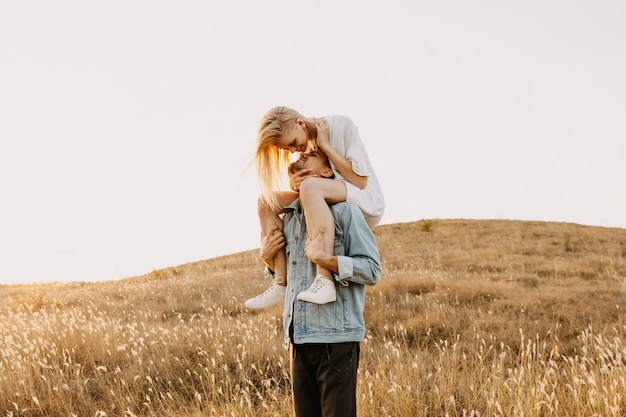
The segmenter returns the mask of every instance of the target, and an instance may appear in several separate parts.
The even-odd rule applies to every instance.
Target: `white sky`
[[[343,113],[355,120],[386,194],[387,209],[383,224],[434,218],[504,219],[558,221],[626,228],[626,49],[626,4],[622,1],[580,1],[526,0],[522,2],[389,0],[327,1],[53,1],[3,1],[0,7],[0,283],[111,280],[142,274],[158,269],[259,247],[256,201],[259,189],[252,161],[256,129],[263,113],[275,105],[288,105],[309,116]]]

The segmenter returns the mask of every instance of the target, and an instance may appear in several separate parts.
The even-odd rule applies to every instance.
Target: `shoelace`
[[[316,293],[317,292],[323,287],[323,283],[322,279],[316,278],[312,287],[310,290],[312,293]]]
[[[266,291],[259,296],[257,297],[261,298],[265,296],[271,292],[272,292],[273,288],[273,285],[271,285]]]

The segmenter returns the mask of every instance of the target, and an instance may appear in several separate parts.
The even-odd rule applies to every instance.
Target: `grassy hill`
[[[359,409],[362,416],[468,415],[541,416],[626,416],[626,229],[583,226],[574,224],[493,220],[430,220],[381,226],[375,230],[384,268],[382,283],[368,289],[366,309],[367,338],[363,345],[359,384]],[[282,349],[281,305],[261,312],[245,310],[241,303],[267,286],[257,251],[250,251],[182,265],[119,281],[0,287],[0,414],[15,416],[194,416],[205,415],[263,416],[290,415],[288,354]]]

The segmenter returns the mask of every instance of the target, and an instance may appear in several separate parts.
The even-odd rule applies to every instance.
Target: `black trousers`
[[[356,417],[356,399],[357,371],[359,363],[360,347],[359,342],[348,342],[346,343],[312,344],[291,345],[291,363],[292,391],[295,413],[296,417]]]

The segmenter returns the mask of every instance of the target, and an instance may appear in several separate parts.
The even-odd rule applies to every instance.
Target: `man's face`
[[[303,169],[311,169],[310,175],[327,176],[325,174],[330,169],[327,163],[327,156],[319,149],[316,151],[302,152],[299,159],[291,164],[290,168],[290,172],[294,173]]]

